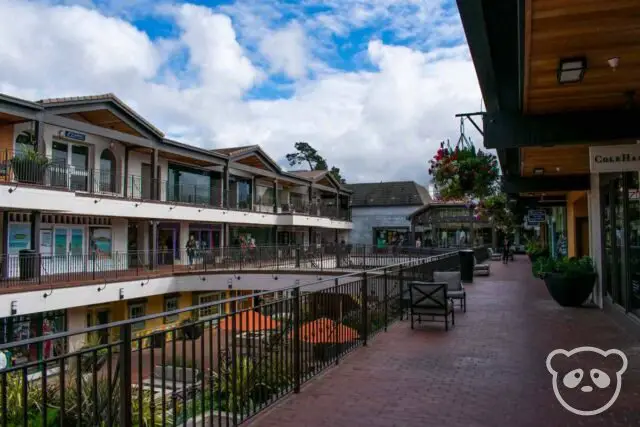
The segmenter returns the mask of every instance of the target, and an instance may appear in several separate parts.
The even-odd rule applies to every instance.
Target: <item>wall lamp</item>
[[[124,299],[124,288],[120,288],[119,291],[119,299],[122,300]]]
[[[578,83],[582,81],[587,67],[587,61],[585,57],[576,57],[574,58],[569,58],[561,59],[557,71],[557,79],[559,84]]]
[[[10,313],[12,316],[16,315],[18,311],[17,310],[17,302],[16,300],[12,300],[10,304]]]

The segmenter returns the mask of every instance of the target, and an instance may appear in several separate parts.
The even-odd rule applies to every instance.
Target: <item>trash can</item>
[[[474,251],[469,249],[464,250],[460,250],[459,254],[460,265],[461,281],[469,283],[473,282],[474,258]]]
[[[19,251],[19,260],[20,280],[29,280],[35,278],[36,274],[37,254],[35,250],[28,249],[24,249]]]

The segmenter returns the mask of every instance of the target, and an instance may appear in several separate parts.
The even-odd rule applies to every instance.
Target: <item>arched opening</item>
[[[115,154],[109,149],[105,149],[101,154],[100,158],[99,187],[101,192],[117,193],[116,161]]]

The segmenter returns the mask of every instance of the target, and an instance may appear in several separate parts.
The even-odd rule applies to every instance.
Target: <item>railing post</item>
[[[401,265],[399,268],[398,266],[399,288],[399,295],[400,299],[399,304],[401,312],[400,315],[400,320],[404,320],[404,309],[405,311],[404,302],[405,301],[404,294],[404,284],[403,271]]]
[[[367,273],[363,272],[362,276],[361,291],[361,306],[362,314],[361,333],[363,342],[363,346],[367,346],[368,330],[368,282]]]
[[[131,353],[132,355],[131,341],[132,337],[131,332],[131,324],[126,324],[121,327],[121,339],[119,360],[120,368],[120,426],[125,427],[132,427],[132,417],[131,404],[132,400],[131,385],[132,381],[131,364]]]
[[[340,298],[340,300],[338,303],[339,310],[337,318],[337,323],[341,325],[343,320],[342,307],[342,295],[339,291],[339,279],[335,277],[334,282],[334,294]],[[340,351],[336,351],[336,357],[335,364],[338,365],[340,360]],[[337,338],[338,342],[340,342],[340,335],[338,331]]]
[[[294,362],[293,366],[294,374],[294,392],[299,394],[301,385],[301,347],[300,332],[301,318],[300,295],[300,287],[295,287],[292,292],[293,300],[293,342]]]
[[[364,245],[361,247],[363,248],[362,253],[363,253],[362,257],[363,265],[363,270],[366,270],[366,253],[367,247],[368,246]]]
[[[388,300],[389,302],[388,293],[388,272],[386,268],[383,271],[383,284],[384,290],[383,288],[384,300],[384,331],[387,332],[388,324]]]
[[[296,268],[300,268],[300,264],[301,250],[300,245],[298,245],[296,246],[295,257],[295,266]]]

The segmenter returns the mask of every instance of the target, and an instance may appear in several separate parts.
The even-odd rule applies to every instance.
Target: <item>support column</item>
[[[41,154],[46,155],[46,146],[44,138],[44,123],[41,121],[34,121],[34,135],[36,147],[36,151]]]
[[[273,183],[274,197],[274,213],[278,213],[280,205],[279,199],[278,186],[278,181],[276,178]]]
[[[410,240],[414,245],[415,247],[416,237],[415,227],[415,223],[412,219],[410,231]]]
[[[497,250],[498,250],[498,236],[496,227],[493,224],[492,229],[492,249]]]
[[[124,181],[124,185],[123,194],[125,198],[128,198],[129,192],[129,158],[130,148],[128,145],[125,149],[124,165],[123,169]]]
[[[150,249],[151,256],[150,269],[155,270],[157,266],[158,256],[157,252],[158,250],[158,238],[157,225],[157,221],[152,220],[149,228],[150,232],[150,238],[149,240],[151,244],[151,251]]]
[[[31,211],[31,249],[36,251],[38,254],[40,250],[40,240],[41,218],[41,211]]]
[[[308,227],[309,240],[309,244],[310,246],[314,245],[318,243],[315,238],[315,234],[313,232],[313,227]]]
[[[310,213],[311,211],[311,210],[313,199],[313,186],[310,184],[308,188],[308,207]],[[317,215],[317,212],[316,213]]]
[[[4,265],[8,267],[8,253],[9,219],[9,212],[5,210],[2,213],[2,244],[1,248],[2,254],[3,259],[5,260]],[[9,277],[8,273],[10,268],[6,267],[2,269],[2,276],[5,280]]]
[[[225,209],[230,207],[229,202],[229,177],[230,173],[229,168],[229,162],[228,159],[223,169],[223,186],[222,205]]]
[[[336,198],[335,196],[336,202],[335,215],[337,219],[338,218],[340,217],[340,197],[339,193],[336,193]]]
[[[151,193],[151,200],[160,200],[160,184],[158,175],[157,171],[158,167],[158,150],[153,148],[151,158],[151,174],[152,178]]]

